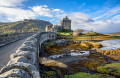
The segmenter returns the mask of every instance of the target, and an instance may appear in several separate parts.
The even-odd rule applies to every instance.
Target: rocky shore
[[[119,60],[116,60],[101,53],[96,50],[103,47],[102,44],[94,42],[83,41],[69,40],[70,39],[66,40],[62,39],[63,40],[58,40],[51,42],[46,42],[42,45],[44,48],[44,50],[43,50],[45,54],[42,54],[44,55],[40,57],[40,64],[42,64],[46,67],[44,68],[51,67],[49,68],[54,67],[61,75],[62,76],[66,78],[75,78],[71,76],[82,74],[81,73],[84,72],[83,74],[87,74],[91,76],[89,77],[95,76],[95,78],[100,78],[104,76],[104,78],[113,78],[120,77],[119,75],[111,74],[113,75],[109,74],[112,72],[110,71],[108,71],[109,73],[104,72],[104,74],[103,73],[102,74],[99,66],[104,66],[108,64],[113,64],[114,62],[117,66],[119,64]],[[120,73],[120,72],[116,73],[117,69],[115,70],[116,74]],[[50,70],[46,70],[47,73]],[[111,66],[110,70],[111,70],[112,66]],[[54,73],[56,72],[52,71],[50,72],[54,72]],[[77,74],[78,73],[80,74]]]

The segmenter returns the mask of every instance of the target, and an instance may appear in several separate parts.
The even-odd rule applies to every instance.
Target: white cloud
[[[65,13],[63,10],[59,9],[53,9],[52,11],[54,12]]]
[[[59,12],[61,10],[59,9],[54,9],[53,12],[57,12],[55,11]]]
[[[35,6],[30,8],[34,11],[34,13],[40,16],[42,16],[53,17],[52,13],[51,15],[51,11],[48,7],[47,9],[47,6],[43,5],[45,6]]]
[[[93,19],[96,20],[103,18],[101,19],[106,18],[108,18],[118,13],[120,13],[120,7],[116,7],[112,8],[106,8],[102,10],[99,10],[92,14],[96,15],[100,15],[96,17]]]
[[[34,18],[43,16],[46,17],[55,18],[56,20],[61,19],[64,17],[65,17],[66,13],[65,15],[61,9],[51,9],[47,7],[49,6],[45,5],[40,5],[42,6],[34,6],[29,8],[29,10],[23,9],[19,7],[12,7],[0,6],[0,17],[2,17],[0,20],[1,21],[17,21],[25,19]],[[3,19],[5,20],[2,20]]]
[[[0,15],[1,17],[4,16],[6,17],[6,20],[11,21],[17,21],[30,18],[35,18],[35,14],[31,11],[29,10],[25,10],[18,8],[14,8],[4,7],[0,7]],[[4,19],[5,19],[5,18],[4,17]]]
[[[0,0],[0,6],[4,6],[13,7],[22,5],[22,2],[27,0]]]
[[[110,19],[99,20],[99,21],[94,20],[91,18],[86,14],[78,12],[73,12],[75,13],[72,13],[68,15],[69,17],[72,21],[72,28],[73,30],[80,29],[91,30],[92,29],[97,32],[107,33],[112,32],[119,32],[120,26],[120,19],[119,18],[120,18],[120,15],[115,16],[113,19],[108,18]],[[119,20],[116,21],[113,20],[117,18],[118,19],[119,19]]]
[[[23,9],[17,6],[21,6],[23,1],[27,1],[25,0],[0,0],[0,21],[19,21],[25,19],[34,18],[44,16],[44,17],[48,17],[51,19],[49,20],[55,23],[53,24],[58,23],[62,20],[60,19],[65,18],[63,17],[68,16],[72,21],[72,29],[74,30],[80,28],[90,30],[92,29],[97,32],[102,32],[106,33],[113,32],[119,32],[120,26],[120,8],[118,7],[111,8],[107,8],[100,10],[97,11],[90,15],[88,15],[84,13],[78,12],[74,12],[69,14],[58,8],[56,9],[50,8],[49,9],[47,5],[35,6],[28,8],[28,10],[24,9]],[[84,3],[83,3],[82,7],[86,4]],[[91,16],[95,16],[93,18],[89,17]]]
[[[49,6],[46,5],[44,5],[42,6],[47,8]]]
[[[113,17],[112,20],[115,21],[120,21],[120,15],[117,15]]]

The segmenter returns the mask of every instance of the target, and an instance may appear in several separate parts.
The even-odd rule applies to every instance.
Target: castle
[[[49,32],[55,32],[65,30],[71,30],[71,20],[69,20],[67,16],[64,18],[63,19],[60,23],[60,25],[52,25],[54,26],[50,25],[46,26],[46,31]]]

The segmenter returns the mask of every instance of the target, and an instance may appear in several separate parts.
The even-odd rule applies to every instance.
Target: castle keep
[[[63,19],[60,23],[60,25],[52,25],[54,26],[50,25],[46,26],[46,31],[49,32],[55,32],[65,30],[71,30],[71,20],[69,20],[67,16],[64,18]]]

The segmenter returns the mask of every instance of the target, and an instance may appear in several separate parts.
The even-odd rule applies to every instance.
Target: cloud
[[[66,16],[68,16],[72,21],[72,29],[75,30],[80,28],[81,29],[91,30],[92,29],[97,32],[107,33],[112,32],[119,32],[120,26],[120,7],[116,7],[110,8],[106,7],[103,9],[97,10],[97,11],[93,13],[88,15],[88,14],[80,12],[76,12],[68,13],[61,9],[57,8],[50,8],[46,5],[43,5],[30,7],[26,9],[24,9],[18,6],[24,5],[22,3],[22,2],[27,0],[0,0],[0,21],[8,22],[19,21],[25,19],[43,17],[43,15],[46,19],[46,17],[49,18],[50,21],[55,24],[58,24],[61,20],[63,18]],[[86,4],[84,3],[83,2],[82,7]]]
[[[94,20],[94,18],[90,18],[90,16],[84,13],[78,12],[74,12],[68,15],[69,17],[72,21],[72,28],[73,30],[80,29],[91,30],[92,29],[97,32],[106,33],[115,32],[119,32],[120,26],[120,18],[119,20],[120,16],[120,15],[117,15],[112,18],[100,20],[98,21],[99,20]],[[114,19],[119,19],[117,21]]]
[[[59,9],[53,9],[52,11],[54,12],[65,13],[63,10]]]
[[[6,17],[4,19],[6,18],[7,21],[17,21],[30,18],[35,18],[35,14],[30,10],[25,10],[18,8],[14,8],[4,7],[0,7],[0,14],[1,18],[2,16]]]
[[[82,3],[82,5],[78,8],[81,8],[85,6],[86,4],[87,3]]]
[[[50,13],[52,12],[49,8],[48,9],[46,5],[42,6],[37,6],[31,7],[31,8],[35,14],[39,15],[37,16],[43,16],[52,17],[54,16]]]
[[[72,29],[74,30],[80,28],[84,29],[83,28],[87,25],[84,24],[95,21],[91,19],[90,18],[87,14],[86,14],[79,12],[72,12],[74,13],[70,13],[68,16],[72,21]]]
[[[112,17],[114,15],[118,13],[120,13],[120,7],[114,7],[112,8],[104,8],[103,10],[99,10],[93,13],[95,15],[99,15],[93,19],[95,20],[99,20],[100,19]]]
[[[0,0],[0,6],[5,6],[10,7],[21,6],[23,1],[27,1],[25,0]]]
[[[75,12],[68,14],[69,17],[72,21],[72,28],[73,30],[80,29],[90,30],[92,29],[97,32],[104,33],[119,32],[120,32],[119,28],[120,30],[120,7],[116,5],[115,7],[106,7],[108,6],[103,7],[100,9],[90,14],[89,12],[89,15],[85,13],[79,12]]]
[[[36,16],[33,11],[29,10],[25,10],[19,7],[20,6],[24,5],[21,3],[28,0],[0,0],[0,18],[1,16],[0,21],[6,22],[19,21],[25,19],[31,18],[35,18]]]
[[[18,6],[12,4],[16,3],[16,0],[11,1],[13,2],[9,2],[7,3],[6,1],[2,1],[5,3],[2,5],[6,4],[10,4],[5,6],[0,6],[0,18],[1,16],[0,20],[4,22],[10,21],[8,22],[12,21],[11,22],[15,21],[19,21],[25,19],[33,18],[40,17],[42,16],[43,18],[43,16],[49,18],[53,18],[51,19],[55,18],[57,20],[62,19],[65,15],[63,10],[59,9],[55,9],[51,8],[53,9],[48,8],[48,6],[46,5],[36,6],[30,7],[27,9],[22,9],[21,7],[17,7]],[[18,0],[17,4],[18,4],[22,5],[22,1],[26,1],[24,0]],[[11,6],[16,6],[16,7],[9,7]]]
[[[113,17],[112,20],[115,21],[120,21],[120,15],[117,15]]]

